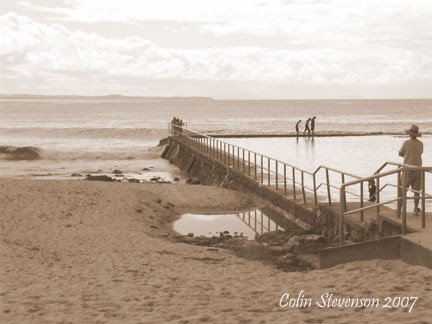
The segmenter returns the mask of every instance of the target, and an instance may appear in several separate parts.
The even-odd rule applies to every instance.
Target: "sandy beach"
[[[199,185],[149,183],[145,184],[54,180],[24,180],[0,179],[0,252],[0,283],[0,323],[91,323],[95,322],[150,323],[274,323],[278,322],[295,323],[381,323],[395,321],[399,323],[428,323],[432,306],[432,270],[408,265],[400,261],[373,260],[342,265],[330,269],[299,272],[283,272],[268,264],[236,257],[232,251],[171,242],[168,237],[173,234],[172,223],[184,212],[230,212],[247,209],[254,205],[252,197],[226,189]],[[309,308],[280,308],[279,301],[284,292],[296,297],[303,288],[306,296],[318,301],[323,293],[333,293],[339,297],[378,298],[382,301],[388,296],[417,296],[418,300],[410,314],[407,309],[361,308],[321,308],[315,305]]]

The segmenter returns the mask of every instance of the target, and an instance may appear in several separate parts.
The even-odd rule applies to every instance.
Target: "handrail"
[[[375,173],[379,173],[382,170],[388,165],[391,165],[401,167],[416,167],[415,165],[411,165],[398,162],[388,161],[386,161],[379,167]],[[431,171],[427,171],[425,172],[429,172]]]
[[[376,173],[370,176],[365,177],[345,183],[341,186],[341,189],[346,187],[349,186],[370,180],[400,172],[401,171],[424,171],[429,172],[427,171],[432,171],[432,167],[412,166],[407,166],[402,168],[393,170],[387,171],[383,173]]]
[[[425,172],[432,172],[432,167],[415,166],[403,164],[395,162],[385,162],[373,175],[354,180],[343,184],[340,189],[340,196],[341,202],[341,212],[339,216],[339,231],[340,241],[342,244],[344,237],[344,216],[359,212],[361,213],[361,219],[363,222],[363,215],[364,211],[372,208],[376,208],[377,222],[380,227],[380,220],[379,207],[389,203],[398,202],[397,210],[399,216],[402,208],[402,234],[406,234],[407,230],[406,218],[407,212],[406,210],[407,194],[408,190],[418,195],[416,199],[421,199],[422,201],[421,216],[422,228],[425,228],[425,200],[431,198],[431,195],[425,192]],[[353,186],[359,184],[363,187],[363,183],[370,180],[377,180],[378,186],[374,195],[377,203],[372,205],[366,206],[363,205],[363,197],[361,197],[360,208],[354,209],[356,210],[347,211],[346,204],[346,197],[347,187]],[[410,171],[420,172],[421,178],[421,190],[416,190],[407,187],[407,178],[406,174]],[[384,202],[379,201],[380,192],[387,186],[397,187],[397,198]],[[397,173],[398,185],[387,183],[380,187],[379,180],[384,177],[389,176]],[[388,165],[394,165],[398,168],[385,172],[380,172]],[[402,177],[402,184],[400,181]]]
[[[332,171],[337,173],[344,174],[351,177],[358,179],[362,178],[361,177],[357,175],[356,175],[343,171],[330,167],[322,165],[321,165],[317,167],[317,169],[312,173],[316,174],[320,169],[329,169],[327,170]]]
[[[359,176],[339,170],[335,168],[322,165],[318,166],[315,170],[311,171],[295,166],[291,164],[258,152],[240,147],[236,145],[217,139],[205,134],[176,125],[169,125],[169,134],[181,135],[185,135],[193,141],[198,142],[209,150],[210,149],[220,151],[225,157],[228,155],[229,162],[231,165],[231,158],[237,161],[237,168],[239,169],[240,158],[242,161],[242,166],[245,167],[246,162],[249,169],[251,165],[250,156],[254,155],[254,168],[256,168],[257,156],[261,163],[259,166],[260,171],[261,184],[264,184],[263,177],[263,170],[267,175],[267,185],[271,185],[270,175],[275,176],[276,180],[276,190],[278,190],[278,183],[279,177],[283,180],[285,193],[287,192],[287,186],[286,182],[288,179],[286,172],[286,168],[291,168],[293,178],[292,181],[294,199],[296,199],[296,185],[299,185],[302,192],[304,202],[306,205],[305,189],[313,193],[315,206],[318,206],[318,199],[317,192],[321,185],[326,185],[328,202],[331,206],[331,188],[340,189],[337,186],[330,184],[329,176],[329,172],[334,172],[341,175],[341,182],[345,183],[345,177],[350,177],[359,180]],[[322,183],[317,186],[316,181],[316,177],[321,170],[325,171],[326,175],[326,183]],[[310,176],[313,183],[313,188],[306,186],[304,182],[304,175]],[[278,173],[278,166],[282,165],[284,172],[283,176]],[[297,172],[301,175],[301,183],[295,180],[295,176]],[[276,171],[272,170],[270,164],[275,165]],[[249,158],[245,161],[245,152]],[[268,167],[264,166],[264,159]],[[240,157],[240,151],[243,155],[243,158]],[[236,149],[237,154],[234,153]],[[235,167],[234,160],[233,167]]]
[[[245,149],[248,151],[254,154],[256,154],[262,156],[267,159],[270,159],[279,163],[284,164],[290,167],[294,168],[299,171],[311,175],[317,174],[318,171],[322,169],[327,169],[334,172],[347,175],[348,176],[355,178],[360,178],[360,176],[351,174],[341,170],[339,170],[335,168],[322,165],[318,166],[314,171],[309,171],[293,165],[289,163],[283,161],[269,156],[252,150],[250,149]],[[214,139],[216,139],[212,137],[189,129],[183,129],[189,132],[191,132],[200,136],[201,137],[205,138]],[[217,139],[215,140],[223,144],[234,145],[227,142]],[[180,128],[182,127],[178,126],[176,126]]]

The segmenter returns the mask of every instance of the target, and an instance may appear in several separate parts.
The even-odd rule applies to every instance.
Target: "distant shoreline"
[[[111,99],[133,99],[156,100],[183,100],[206,101],[213,101],[214,99],[210,97],[188,96],[171,96],[173,97],[165,96],[134,96],[112,95],[91,96],[71,95],[44,95],[22,94],[0,94],[0,99],[62,99]]]
[[[119,99],[133,99],[156,100],[185,100],[208,101],[253,101],[272,102],[285,101],[302,102],[307,101],[330,102],[361,101],[430,101],[432,98],[325,98],[319,99],[315,98],[311,99],[303,98],[231,98],[215,98],[207,96],[132,96],[115,94],[109,95],[49,95],[27,94],[0,94],[0,99],[13,99],[17,100],[24,99],[108,99],[112,100]]]

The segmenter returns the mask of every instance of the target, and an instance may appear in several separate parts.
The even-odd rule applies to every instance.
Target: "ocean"
[[[208,134],[285,134],[294,132],[294,125],[300,118],[303,122],[309,117],[316,116],[316,131],[322,133],[353,132],[401,132],[416,123],[425,134],[422,138],[425,144],[424,164],[432,165],[432,112],[432,100],[220,100],[185,98],[123,98],[32,99],[0,99],[0,146],[31,146],[40,148],[41,160],[19,160],[1,159],[0,176],[17,177],[61,177],[76,173],[121,168],[131,171],[148,166],[149,157],[155,159],[152,150],[162,138],[167,136],[168,124],[174,116],[182,118],[189,128]],[[231,138],[225,140],[257,151],[309,170],[323,164],[362,175],[372,174],[385,160],[400,161],[397,151],[405,138],[395,135],[384,136],[301,138]]]

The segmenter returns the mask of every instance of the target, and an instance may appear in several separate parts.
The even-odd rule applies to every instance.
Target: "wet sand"
[[[172,224],[183,213],[222,213],[248,209],[254,206],[253,197],[226,189],[198,185],[149,183],[143,184],[53,180],[24,180],[0,179],[0,323],[46,323],[69,322],[77,323],[110,322],[155,323],[197,323],[201,322],[236,323],[383,323],[387,322],[416,323],[430,321],[432,305],[432,269],[410,266],[400,261],[375,260],[345,264],[330,269],[305,272],[283,272],[263,262],[237,258],[232,251],[171,242],[167,237],[173,233]],[[320,308],[313,304],[311,308],[280,308],[279,301],[284,292],[297,296],[301,289],[316,302],[323,293],[333,293],[340,297],[384,298],[388,296],[415,296],[419,299],[410,314],[407,309],[359,308]]]

